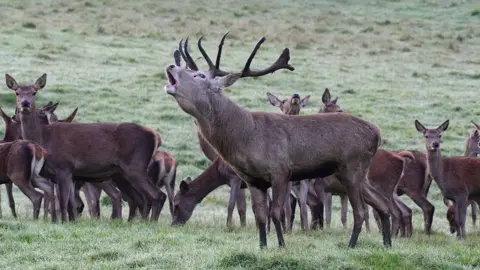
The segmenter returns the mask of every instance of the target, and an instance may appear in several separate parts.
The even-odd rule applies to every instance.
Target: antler
[[[192,58],[188,51],[188,37],[187,37],[184,44],[184,48],[182,50],[182,43],[183,39],[180,40],[178,50],[180,54],[186,63],[187,67],[193,70],[197,71],[198,69],[198,67],[195,62]],[[175,60],[177,63],[177,58],[175,58]],[[178,62],[180,62],[179,59],[178,57]],[[180,66],[180,64],[177,65]],[[175,53],[174,56],[175,57]]]
[[[276,61],[269,67],[263,70],[253,71],[250,69],[250,65],[256,53],[260,47],[262,43],[266,40],[263,36],[257,43],[254,48],[245,65],[241,73],[241,77],[258,77],[263,76],[267,74],[272,73],[280,69],[287,69],[291,71],[295,70],[293,66],[291,66],[288,62],[290,59],[289,53],[289,49],[285,48],[282,53]]]
[[[287,69],[291,71],[296,69],[287,62],[290,60],[289,49],[285,48],[277,60],[270,66],[261,70],[251,70],[250,67],[252,61],[261,45],[266,40],[264,36],[258,41],[246,62],[242,71],[238,73],[227,72],[220,69],[220,63],[223,45],[226,37],[229,33],[229,31],[223,35],[218,47],[218,50],[215,65],[204,49],[201,44],[203,37],[202,35],[198,41],[198,47],[202,55],[209,67],[209,71],[213,77],[224,76],[231,74],[240,77],[260,77],[274,72],[281,69]],[[177,66],[180,66],[180,55],[184,60],[188,68],[197,71],[198,67],[193,59],[188,52],[188,38],[187,36],[184,45],[182,49],[182,44],[183,38],[179,43],[179,48],[174,53],[175,62]]]

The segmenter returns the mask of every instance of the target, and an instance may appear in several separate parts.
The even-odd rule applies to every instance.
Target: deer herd
[[[440,149],[441,135],[448,129],[448,120],[436,128],[427,128],[415,119],[415,128],[425,137],[426,151],[405,150],[395,151],[380,149],[382,140],[380,130],[373,124],[343,111],[326,88],[322,98],[323,105],[317,114],[298,114],[308,104],[310,96],[302,98],[296,93],[283,100],[267,91],[268,102],[282,113],[252,111],[241,107],[222,94],[222,89],[232,85],[241,78],[263,76],[282,69],[293,71],[294,67],[289,64],[290,55],[287,47],[272,65],[264,69],[253,70],[249,67],[265,38],[260,39],[241,70],[237,73],[220,70],[221,51],[228,32],[221,38],[215,64],[202,47],[202,37],[198,41],[198,48],[208,65],[208,70],[200,70],[188,50],[188,39],[180,41],[178,48],[174,53],[174,64],[168,65],[165,70],[167,81],[165,92],[174,98],[182,110],[193,117],[201,150],[212,163],[195,179],[188,178],[179,184],[179,191],[174,195],[177,162],[170,153],[160,150],[161,140],[159,133],[143,125],[125,122],[74,123],[78,107],[65,120],[59,120],[55,113],[58,103],[51,102],[41,107],[36,106],[35,94],[46,86],[46,73],[31,85],[19,85],[12,76],[6,74],[6,86],[16,94],[16,112],[10,117],[0,108],[0,112],[5,124],[5,135],[0,147],[0,183],[5,184],[12,215],[17,218],[12,190],[14,183],[33,203],[33,218],[38,219],[43,198],[44,218],[50,215],[53,223],[59,214],[62,222],[73,221],[83,212],[84,204],[80,196],[80,190],[84,193],[90,216],[100,218],[100,195],[103,190],[112,201],[112,219],[122,218],[122,199],[129,205],[129,221],[139,213],[142,218],[157,221],[167,198],[173,225],[185,224],[191,217],[195,208],[210,192],[225,184],[231,186],[228,204],[227,226],[232,227],[232,216],[236,204],[241,226],[246,226],[246,201],[245,188],[249,189],[261,248],[267,247],[267,236],[272,220],[280,246],[285,246],[283,232],[291,231],[297,205],[299,206],[301,230],[316,229],[331,225],[332,195],[340,196],[341,203],[341,220],[343,227],[347,227],[348,200],[353,210],[353,226],[349,247],[355,247],[364,222],[366,230],[370,230],[367,204],[371,207],[385,246],[391,246],[391,236],[408,237],[412,235],[412,210],[398,198],[405,194],[421,208],[424,218],[424,232],[430,235],[435,207],[426,199],[433,178],[444,197],[450,229],[460,240],[466,237],[465,225],[468,205],[472,206],[472,218],[475,225],[477,203],[480,203],[480,181],[475,181],[475,175],[480,175],[480,159],[475,158],[480,152],[480,126],[474,123],[474,132],[467,137],[465,156],[442,157]],[[311,225],[308,224],[308,208],[311,214]],[[182,58],[187,66],[181,67]],[[165,187],[166,194],[159,189]]]

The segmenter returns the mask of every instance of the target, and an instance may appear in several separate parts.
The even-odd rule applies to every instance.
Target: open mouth
[[[23,112],[31,112],[31,108],[29,107],[21,107],[20,111]]]
[[[175,78],[171,73],[169,69],[167,69],[166,72],[167,77],[168,81],[168,84],[171,86],[176,86],[177,82]]]

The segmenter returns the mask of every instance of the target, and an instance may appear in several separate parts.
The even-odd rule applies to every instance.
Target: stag
[[[152,220],[158,220],[161,210],[166,199],[166,195],[155,187],[147,177],[147,167],[153,155],[161,143],[160,135],[156,132],[147,127],[132,123],[72,123],[58,122],[50,124],[42,124],[41,119],[47,118],[47,113],[35,108],[35,94],[46,85],[46,74],[42,75],[33,85],[20,85],[7,73],[6,78],[7,87],[16,93],[16,101],[19,114],[23,138],[37,142],[49,152],[49,157],[46,161],[48,170],[42,170],[43,176],[53,180],[58,186],[62,223],[67,221],[67,205],[70,201],[72,206],[76,205],[73,194],[74,185],[72,180],[72,176],[87,177],[94,179],[101,179],[105,177],[110,177],[116,173],[123,175],[126,181],[140,190],[152,200]],[[70,220],[76,220],[76,211],[75,207],[69,207]]]
[[[241,72],[233,73],[220,70],[220,58],[225,34],[220,43],[216,63],[213,63],[203,48],[199,38],[198,47],[209,67],[209,71],[200,71],[188,52],[186,41],[183,53],[181,47],[174,53],[175,65],[168,65],[165,70],[167,81],[165,88],[166,93],[174,97],[180,108],[189,115],[193,116],[203,137],[226,163],[246,182],[251,193],[252,205],[259,230],[260,248],[266,247],[267,189],[272,187],[272,201],[271,216],[276,230],[279,246],[284,246],[284,239],[280,221],[289,181],[298,181],[309,178],[326,176],[336,174],[347,189],[354,213],[354,225],[348,247],[355,247],[364,218],[365,208],[363,189],[367,199],[379,212],[382,220],[384,245],[391,246],[390,226],[388,200],[371,187],[365,179],[371,160],[381,142],[380,131],[376,126],[364,120],[346,113],[303,115],[296,116],[258,111],[250,111],[239,106],[223,95],[221,90],[232,85],[240,78],[263,76],[281,69],[295,70],[289,63],[289,51],[287,47],[274,64],[264,70],[251,70],[250,65],[257,51],[266,38],[260,39],[251,54]],[[180,66],[180,54],[187,63],[187,69]],[[348,133],[348,138],[339,139]]]
[[[473,157],[458,156],[448,157],[442,157],[440,149],[440,144],[442,135],[447,129],[449,125],[449,119],[436,128],[427,128],[415,119],[415,126],[418,132],[422,133],[425,137],[428,165],[428,169],[432,177],[439,187],[445,199],[453,201],[455,205],[454,215],[457,238],[462,239],[466,238],[465,222],[468,203],[469,199],[474,200],[478,203],[480,201],[477,195],[480,191],[480,182],[476,180],[480,174],[480,159]]]

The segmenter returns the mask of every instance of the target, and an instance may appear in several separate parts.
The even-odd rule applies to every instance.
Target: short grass
[[[190,35],[193,45],[200,35],[205,35],[204,46],[213,55],[220,37],[227,30],[232,31],[225,45],[223,65],[228,70],[240,69],[257,40],[263,35],[268,38],[252,65],[261,68],[275,59],[284,47],[291,48],[291,63],[297,69],[293,72],[282,71],[259,79],[245,79],[224,93],[249,109],[276,111],[266,100],[265,91],[286,97],[294,92],[313,95],[304,113],[315,113],[318,109],[323,88],[328,87],[344,109],[376,124],[382,129],[386,149],[424,149],[423,137],[415,131],[413,123],[416,118],[431,127],[449,119],[452,123],[445,135],[442,146],[445,155],[462,155],[465,137],[471,131],[469,120],[479,121],[478,94],[480,83],[480,4],[465,0],[347,1],[233,1],[229,0],[167,1],[140,0],[66,1],[1,1],[0,6],[0,68],[24,83],[31,83],[44,72],[48,74],[47,87],[38,94],[38,102],[59,101],[58,115],[64,117],[78,106],[77,120],[84,122],[109,121],[131,121],[147,125],[159,131],[163,139],[162,147],[177,157],[179,164],[178,180],[199,174],[208,164],[198,145],[193,122],[163,90],[165,82],[164,67],[173,62],[172,54],[179,40]],[[349,232],[341,230],[336,199],[333,228],[318,232],[299,233],[297,222],[294,233],[286,236],[287,249],[278,249],[274,233],[269,235],[269,249],[260,252],[250,205],[247,228],[230,231],[225,229],[227,188],[218,189],[199,205],[190,222],[184,228],[171,228],[168,207],[164,209],[159,225],[141,222],[111,222],[108,218],[110,206],[102,206],[102,221],[92,221],[86,215],[73,224],[53,225],[48,222],[31,220],[31,203],[16,189],[15,196],[20,217],[17,221],[10,216],[5,195],[2,202],[3,217],[0,221],[0,267],[6,269],[206,269],[470,269],[480,267],[479,231],[468,223],[469,239],[460,243],[448,233],[444,207],[438,190],[434,185],[429,195],[436,207],[432,236],[428,237],[421,232],[423,224],[420,210],[408,199],[403,200],[414,209],[415,233],[411,239],[395,239],[391,250],[383,249],[378,231],[361,234],[357,250],[346,249]],[[15,96],[4,86],[0,96],[0,107],[13,114]],[[192,55],[200,56],[197,47],[191,46]]]

